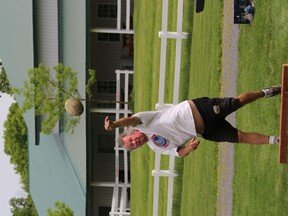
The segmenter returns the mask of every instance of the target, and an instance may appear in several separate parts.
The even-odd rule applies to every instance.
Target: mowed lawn
[[[219,87],[221,51],[221,31],[222,1],[217,1],[207,0],[205,3],[205,12],[199,14],[195,14],[194,5],[193,1],[184,0],[184,6],[183,31],[189,32],[189,38],[183,41],[182,48],[182,52],[180,100],[200,96],[219,96]],[[135,56],[134,63],[135,67],[134,84],[134,111],[154,110],[158,97],[159,68],[160,60],[160,40],[157,33],[161,30],[162,8],[162,0],[152,1],[135,1],[135,11],[134,15],[135,29]],[[216,211],[217,181],[217,159],[218,149],[216,143],[206,142],[203,141],[198,150],[184,159],[176,159],[176,168],[180,176],[175,178],[174,189],[173,215],[215,215]],[[132,191],[131,206],[132,215],[142,216],[152,215],[153,205],[153,178],[150,174],[154,167],[154,153],[149,148],[145,146],[131,154]],[[166,102],[172,102],[174,64],[175,54],[175,40],[168,40],[166,72]],[[159,215],[166,215],[167,195],[167,179],[163,178],[160,182]],[[176,23],[177,1],[169,1],[169,31],[176,31]],[[168,157],[163,155],[161,168],[168,168]]]
[[[257,90],[270,85],[279,83],[281,78],[281,63],[288,63],[287,22],[288,1],[284,0],[268,1],[269,0],[256,1],[256,16],[253,25],[240,25],[238,76],[237,85],[238,93],[249,90]],[[222,6],[223,1],[205,0],[205,13],[195,14],[193,1],[185,0],[184,8],[183,31],[189,32],[189,39],[183,40],[182,51],[181,79],[180,100],[201,96],[220,96],[221,40]],[[233,190],[233,215],[258,215],[287,215],[288,209],[287,189],[288,185],[288,170],[287,165],[281,165],[277,163],[278,151],[277,146],[252,146],[241,144],[235,146],[235,160]],[[182,215],[205,216],[216,215],[218,151],[218,147],[215,143],[203,141],[197,150],[186,158],[176,160],[176,167],[180,177],[175,178],[174,191],[173,216]],[[135,2],[135,12],[134,16],[135,30],[135,47],[134,106],[135,112],[154,109],[158,96],[159,67],[160,57],[160,41],[158,34],[161,28],[162,0],[152,1],[142,0]],[[147,146],[131,153],[132,192],[131,207],[132,215],[143,216],[152,215],[153,187],[153,178],[150,174],[154,167],[154,154]],[[237,126],[244,131],[256,131],[266,134],[279,134],[279,97],[269,99],[262,99],[242,109],[237,114]],[[175,41],[169,41],[167,53],[166,102],[172,102]],[[163,178],[160,185],[159,215],[166,215],[167,189],[167,179]],[[170,18],[169,31],[175,31],[177,3],[170,0],[169,10]],[[161,167],[168,168],[167,156],[163,156]]]
[[[281,67],[283,63],[288,63],[288,27],[287,23],[288,19],[288,1],[284,0],[273,1],[272,6],[270,1],[256,1],[256,15],[255,20],[252,26],[241,26],[241,30],[239,42],[239,61],[238,66],[239,72],[238,81],[238,93],[249,90],[257,90],[270,85],[274,85],[280,83],[281,77]],[[278,163],[278,147],[274,146],[255,146],[237,145],[235,151],[234,197],[234,216],[242,215],[257,216],[261,215],[274,216],[281,216],[288,215],[288,169],[287,165],[282,165]],[[246,107],[237,114],[237,124],[240,129],[247,131],[257,131],[268,135],[279,134],[279,112],[280,96],[269,99],[262,99]]]

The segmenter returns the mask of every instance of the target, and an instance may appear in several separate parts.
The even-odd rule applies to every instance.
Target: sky
[[[20,176],[15,174],[12,163],[10,165],[9,157],[4,153],[3,132],[4,134],[3,126],[5,121],[7,117],[8,111],[10,106],[14,101],[12,97],[6,94],[0,93],[1,97],[0,98],[0,216],[9,216],[11,215],[9,202],[10,198],[15,197],[26,197],[25,193],[21,187],[20,180]]]

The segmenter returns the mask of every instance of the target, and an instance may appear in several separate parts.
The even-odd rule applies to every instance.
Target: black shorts
[[[227,121],[225,119],[228,115],[240,108],[241,106],[239,99],[235,98],[212,98],[204,97],[202,98],[198,98],[192,100],[197,108],[204,121],[205,127],[204,133],[202,135],[205,139],[218,142],[225,142],[238,143],[238,130],[234,127]]]

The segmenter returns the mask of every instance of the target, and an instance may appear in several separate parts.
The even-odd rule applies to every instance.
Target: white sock
[[[264,97],[267,97],[267,92],[268,94],[269,89],[262,89],[264,90],[260,90],[264,93]]]
[[[269,144],[279,144],[279,140],[280,141],[278,136],[269,136]]]

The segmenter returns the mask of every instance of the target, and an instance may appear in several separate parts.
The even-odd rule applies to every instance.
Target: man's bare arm
[[[121,127],[134,126],[138,125],[142,123],[140,119],[138,117],[134,116],[122,118],[117,120],[113,122],[110,120],[108,116],[107,115],[104,121],[104,128],[107,130],[112,130],[118,127]]]

